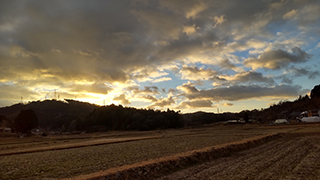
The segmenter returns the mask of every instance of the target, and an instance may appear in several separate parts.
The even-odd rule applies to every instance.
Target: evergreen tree
[[[30,133],[30,131],[34,128],[38,127],[39,123],[38,124],[38,119],[34,111],[30,109],[26,109],[28,110],[22,110],[18,115],[14,121],[14,127],[16,132],[19,133]]]

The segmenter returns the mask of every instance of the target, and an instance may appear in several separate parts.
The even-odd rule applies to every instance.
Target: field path
[[[78,148],[82,147],[93,146],[109,144],[119,143],[135,141],[140,140],[152,139],[161,138],[161,136],[150,136],[146,137],[133,137],[127,138],[129,137],[123,138],[107,138],[92,140],[85,142],[71,143],[59,145],[53,145],[45,147],[41,147],[22,149],[4,150],[0,151],[0,156],[29,153],[38,152],[67,149]]]
[[[307,136],[285,137],[274,140],[260,146],[247,150],[236,153],[230,156],[219,158],[203,164],[193,166],[162,177],[156,180],[171,180],[185,179],[189,180],[208,179],[287,179],[320,179],[320,144],[319,146],[320,139],[319,134],[315,136]]]

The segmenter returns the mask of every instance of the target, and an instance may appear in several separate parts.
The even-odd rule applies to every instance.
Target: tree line
[[[149,109],[138,109],[130,107],[117,106],[113,104],[112,105],[100,107],[94,110],[85,118],[80,118],[71,122],[69,126],[69,131],[76,130],[91,132],[103,131],[118,130],[152,130],[156,129],[179,128],[184,126],[181,114],[172,110],[168,109],[164,111]],[[62,131],[66,131],[67,128],[62,129]]]

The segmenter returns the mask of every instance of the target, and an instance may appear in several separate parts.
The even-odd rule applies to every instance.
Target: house
[[[8,127],[0,127],[0,132],[11,132],[12,129]]]
[[[4,127],[4,132],[11,132],[12,129],[7,127],[5,129]]]
[[[8,119],[4,118],[0,119],[0,132],[11,132],[11,128],[9,127],[11,127],[11,123]]]
[[[309,110],[308,113],[308,117],[317,116],[319,116],[319,109],[311,109],[313,110]]]

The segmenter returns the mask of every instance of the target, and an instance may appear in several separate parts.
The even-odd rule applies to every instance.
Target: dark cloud
[[[257,82],[261,83],[265,83],[269,85],[274,85],[275,83],[275,82],[272,78],[264,77],[262,73],[255,72],[251,71],[248,72],[240,73],[236,75],[234,81],[236,85],[238,82],[245,83],[257,83]]]
[[[280,49],[267,51],[259,55],[257,58],[253,57],[244,60],[244,65],[254,68],[254,69],[259,68],[264,68],[276,70],[287,66],[292,63],[299,63],[306,62],[311,56],[304,51],[297,47],[296,47],[292,49],[292,53],[290,53],[286,51]]]
[[[275,79],[280,79],[282,83],[291,84],[293,84],[293,79],[296,77],[306,77],[310,80],[313,80],[320,76],[320,73],[317,71],[311,70],[311,68],[304,67],[299,67],[289,66],[291,67],[287,67],[286,70],[287,72],[285,74],[278,76],[275,77]]]
[[[280,81],[283,83],[292,84],[293,83],[292,79],[284,75],[281,76],[277,78],[282,80]]]
[[[230,85],[249,84],[262,84],[271,85],[269,86],[276,84],[273,78],[269,77],[266,77],[261,73],[253,71],[250,71],[246,72],[241,72],[232,76],[226,76],[221,75],[221,77],[217,76],[210,78],[210,80],[214,81],[214,83],[223,86],[221,85],[227,86],[225,85]]]
[[[236,66],[229,61],[228,59],[223,59],[225,60],[221,61],[219,65],[223,68],[226,69],[234,69]]]
[[[293,76],[298,76],[296,77],[302,76],[306,76],[310,79],[314,79],[320,75],[319,71],[312,71],[308,69],[310,68],[302,68],[293,67],[289,68],[289,70]]]
[[[228,100],[229,101],[236,101],[256,98],[269,97],[273,96],[280,97],[295,97],[301,94],[302,94],[302,90],[300,86],[278,85],[279,86],[268,87],[264,87],[255,85],[247,86],[236,86],[224,87],[206,90],[198,90],[194,87],[188,85],[188,88],[196,89],[193,92],[187,90],[189,89],[183,89],[185,93],[186,94],[182,94],[190,100],[203,99],[208,99],[214,101]],[[185,87],[187,86],[186,84]]]
[[[211,78],[209,79],[215,82],[227,82],[227,79],[217,76],[215,76]]]
[[[195,100],[193,101],[184,101],[178,105],[180,106],[176,107],[179,109],[182,108],[180,109],[191,108],[204,108],[213,107],[212,104],[211,100]]]

